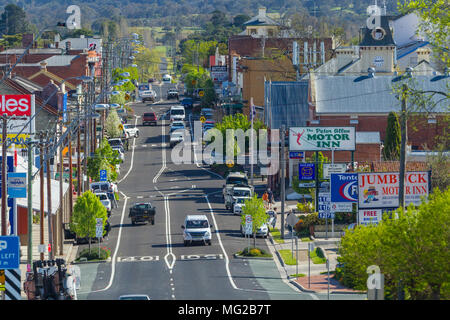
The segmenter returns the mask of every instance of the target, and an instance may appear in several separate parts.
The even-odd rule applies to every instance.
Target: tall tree
[[[25,11],[20,7],[14,4],[9,4],[5,7],[4,12],[1,16],[0,21],[0,32],[3,34],[12,35],[20,33],[24,33],[30,31],[31,27],[26,15]]]
[[[400,125],[398,117],[396,113],[390,112],[388,116],[388,120],[386,132],[385,142],[383,151],[383,155],[385,160],[398,160],[400,153],[401,136],[400,133]]]

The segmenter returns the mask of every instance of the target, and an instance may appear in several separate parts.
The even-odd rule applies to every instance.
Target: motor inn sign
[[[323,150],[350,151],[354,151],[356,139],[355,136],[355,127],[292,127],[289,132],[289,151],[319,151]]]
[[[390,208],[399,206],[399,173],[393,172],[389,172],[385,173],[358,173],[359,208]],[[423,197],[428,197],[429,191],[429,172],[407,172],[405,175],[405,204],[407,205],[411,203],[415,205],[420,205]]]

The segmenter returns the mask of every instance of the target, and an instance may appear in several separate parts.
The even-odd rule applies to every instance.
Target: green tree
[[[110,138],[118,138],[122,135],[123,131],[119,127],[121,124],[121,122],[116,110],[110,110],[106,119],[105,124],[105,129],[107,133]]]
[[[445,66],[450,67],[449,50],[449,40],[448,36],[450,33],[450,13],[448,0],[407,0],[405,1],[398,1],[398,8],[400,12],[405,13],[414,12],[418,14],[421,18],[418,28],[418,32],[425,34],[431,45],[432,46],[437,58],[443,62]]]
[[[417,208],[411,205],[405,210],[400,209],[390,215],[385,214],[382,221],[376,226],[359,226],[352,231],[348,231],[341,240],[338,261],[344,266],[336,269],[337,276],[346,284],[357,289],[365,290],[368,275],[366,271],[368,266],[377,265],[385,277],[385,297],[391,299],[398,298],[398,287],[403,287],[407,299],[415,300],[430,299],[450,299],[450,266],[448,262],[450,258],[449,242],[450,234],[450,187],[443,192],[436,188],[427,201],[423,201]]]
[[[267,222],[269,217],[265,210],[262,198],[258,198],[256,194],[251,198],[245,201],[242,210],[243,212],[241,216],[241,224],[244,229],[245,222],[245,215],[252,215],[252,230],[254,241],[254,247],[256,247],[256,234],[257,230],[263,226],[263,224]]]
[[[89,237],[89,252],[91,245],[91,238],[96,237],[96,219],[99,218],[103,219],[103,228],[105,227],[107,220],[107,211],[105,207],[96,195],[90,191],[85,191],[82,196],[78,198],[74,206],[73,211],[72,220],[70,224],[70,229],[76,233],[77,237],[82,238]]]
[[[100,144],[99,148],[97,148],[93,157],[88,157],[88,161],[87,165],[88,169],[88,176],[92,178],[95,182],[100,180],[100,170],[107,170],[107,177],[108,181],[116,181],[117,178],[116,165],[120,163],[119,155],[117,151],[112,149],[107,140],[104,138]]]
[[[388,116],[384,148],[383,151],[383,155],[385,160],[398,160],[400,153],[401,136],[400,131],[400,125],[398,117],[395,112],[390,112]]]
[[[24,10],[20,7],[14,4],[9,4],[4,8],[4,12],[0,18],[0,33],[3,34],[12,35],[29,32],[31,30],[31,26],[27,18]]]

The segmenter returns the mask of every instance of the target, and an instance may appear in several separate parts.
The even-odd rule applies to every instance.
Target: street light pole
[[[7,145],[6,147],[7,135],[7,116],[5,113],[2,117],[2,140],[3,138],[2,145],[2,167],[1,165],[2,179],[1,184],[2,188],[1,213],[1,223],[2,221],[1,234],[3,235],[7,235],[7,220],[6,216],[7,204],[7,192],[6,188],[7,182],[7,175],[6,170],[7,158],[6,160],[7,155],[6,151]]]

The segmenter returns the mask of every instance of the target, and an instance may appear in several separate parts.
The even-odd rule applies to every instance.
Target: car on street
[[[148,295],[140,294],[130,294],[126,295],[121,295],[119,298],[119,300],[151,300],[149,296]]]
[[[135,138],[139,137],[139,129],[135,126],[131,124],[123,124],[124,131],[128,134],[128,137],[135,137]]]
[[[267,238],[267,237],[269,233],[268,223],[264,223],[261,227],[256,230],[256,236],[259,237]],[[245,230],[241,223],[240,227],[240,231],[243,237],[244,236],[246,235]],[[253,235],[252,233],[251,235]]]
[[[125,158],[124,151],[123,147],[117,146],[113,146],[112,149],[118,152],[119,158],[121,161],[122,162],[123,162]]]
[[[156,127],[157,123],[157,118],[155,113],[153,112],[147,112],[143,114],[142,121],[142,125],[151,124],[149,125],[154,124]]]
[[[206,216],[207,215],[187,215],[185,219],[184,223],[181,227],[183,230],[183,238],[185,246],[194,242],[202,242],[205,244],[211,245],[212,231],[213,225],[210,224]]]
[[[122,139],[118,138],[111,138],[113,139],[108,139],[108,142],[111,147],[120,146],[123,148],[123,144]]]
[[[170,109],[170,122],[178,120],[184,121],[185,119],[185,109],[183,106],[179,105],[175,106],[172,106]]]
[[[163,82],[168,82],[170,83],[172,81],[172,77],[168,74],[164,74],[162,78]]]
[[[179,129],[172,131],[170,134],[170,146],[172,149],[175,145],[184,141],[185,133],[185,129]]]
[[[175,89],[169,89],[167,93],[167,100],[173,99],[177,99],[178,101],[179,97],[179,94],[177,90]]]
[[[237,215],[241,215],[243,212],[243,208],[245,205],[245,201],[251,198],[249,197],[235,197],[233,202],[232,207],[233,214]]]
[[[192,108],[193,106],[194,100],[191,98],[185,98],[180,101],[180,104],[186,108]]]
[[[169,133],[170,133],[176,130],[181,129],[185,129],[185,125],[183,121],[173,121],[170,126],[170,130]]]
[[[141,97],[143,103],[144,102],[149,101],[153,102],[156,101],[156,92],[154,90],[150,89],[148,90],[147,90],[139,92],[139,96]]]
[[[129,211],[129,216],[128,216],[131,220],[132,224],[135,225],[136,223],[147,222],[151,223],[153,226],[155,222],[155,218],[156,208],[149,202],[145,202],[147,203],[137,203],[132,206]]]
[[[111,201],[108,196],[107,193],[101,192],[97,193],[94,194],[99,198],[99,199],[103,205],[104,205],[107,210],[108,218],[111,214],[112,208]]]

